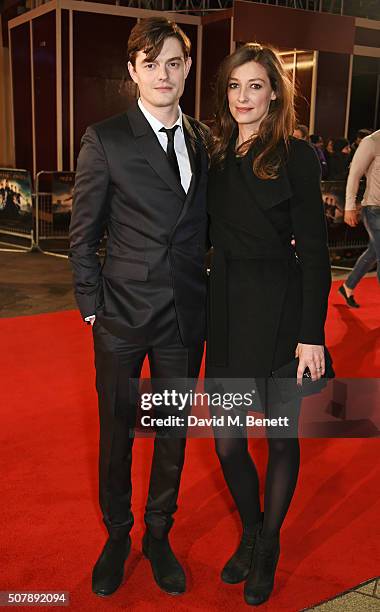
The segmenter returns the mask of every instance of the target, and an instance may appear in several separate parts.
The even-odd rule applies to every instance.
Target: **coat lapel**
[[[270,239],[280,243],[279,235],[265,213],[269,209],[273,206],[287,199],[291,196],[291,190],[287,180],[282,180],[282,176],[278,179],[273,180],[269,179],[259,179],[253,172],[251,155],[247,154],[242,160],[240,167],[242,178],[243,176],[246,197],[244,199],[246,206],[247,213],[254,224],[253,227],[259,229],[260,235],[266,235],[268,240]]]
[[[280,173],[278,178],[274,179],[260,179],[253,173],[252,166],[252,151],[242,159],[242,169],[247,187],[250,191],[252,196],[263,211],[265,211],[280,203],[285,200],[289,199],[292,195],[292,190],[287,176],[282,165],[280,168]]]
[[[172,190],[176,192],[181,199],[185,201],[186,194],[181,184],[178,180],[169,162],[165,153],[148,121],[146,119],[137,104],[128,109],[127,114],[131,128],[136,139],[137,146],[138,146],[142,155],[148,162],[153,169],[158,175]]]
[[[262,208],[258,205],[253,182],[254,177],[250,163],[246,158],[236,159],[233,151],[229,148],[223,170],[215,169],[209,174],[209,201],[208,206],[210,214],[222,216],[238,228],[258,238],[263,238],[269,245],[276,239],[275,230],[266,217]],[[235,213],[237,206],[240,212],[239,216]]]

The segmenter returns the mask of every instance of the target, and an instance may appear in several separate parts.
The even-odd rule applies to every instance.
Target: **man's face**
[[[138,85],[141,99],[143,103],[148,109],[173,107],[177,105],[179,100],[183,93],[184,89],[185,80],[189,72],[191,64],[191,58],[185,60],[183,50],[179,41],[173,37],[169,37],[165,39],[161,52],[154,61],[146,61],[146,54],[142,51],[137,52],[135,67],[128,61],[128,66],[129,72],[134,82]]]

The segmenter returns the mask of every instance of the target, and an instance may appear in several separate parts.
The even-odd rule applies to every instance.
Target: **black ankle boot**
[[[249,529],[244,529],[240,543],[237,549],[233,555],[225,565],[221,573],[221,578],[223,582],[230,584],[236,584],[246,579],[251,568],[253,551],[257,535],[257,532],[262,528],[263,513],[260,514],[260,519],[254,526]]]
[[[178,560],[176,558],[172,550],[167,536],[161,539],[155,538],[147,531],[143,537],[142,546],[143,553],[150,561],[154,578],[158,586],[164,591],[170,594],[175,595],[184,593],[186,589],[186,579],[184,571]]]
[[[97,595],[105,597],[114,593],[118,588],[122,581],[124,573],[124,565],[130,551],[131,545],[131,539],[129,535],[127,537],[116,540],[109,538],[106,543],[101,554],[94,567],[92,575],[92,591]]]
[[[244,593],[244,597],[247,604],[256,606],[261,604],[268,600],[273,589],[275,573],[280,553],[279,534],[269,538],[264,538],[260,530],[257,535],[253,556],[252,567],[245,584]]]

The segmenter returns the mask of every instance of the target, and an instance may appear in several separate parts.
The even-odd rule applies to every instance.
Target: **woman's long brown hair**
[[[240,146],[238,152],[243,155],[249,150],[254,140],[258,140],[261,145],[259,154],[254,156],[253,169],[256,176],[263,179],[273,179],[277,177],[281,160],[278,147],[281,142],[288,146],[289,137],[293,132],[296,120],[293,100],[294,96],[293,85],[279,56],[271,47],[260,45],[256,43],[249,43],[239,48],[223,60],[217,76],[215,93],[216,97],[216,108],[214,130],[214,141],[212,147],[212,162],[216,165],[223,165],[231,138],[237,125],[230,112],[227,95],[228,84],[232,71],[236,68],[248,62],[255,61],[265,68],[269,78],[271,86],[276,95],[276,99],[270,102],[268,114],[260,124],[258,135],[251,138]]]

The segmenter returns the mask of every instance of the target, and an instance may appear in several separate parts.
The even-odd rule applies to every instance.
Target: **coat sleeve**
[[[101,241],[104,235],[107,213],[107,199],[109,184],[109,170],[103,147],[94,128],[89,127],[83,137],[77,165],[76,176],[73,199],[73,209],[70,227],[70,245],[69,258],[72,265],[75,296],[83,318],[95,314],[97,292],[101,278],[101,264],[97,252]]]
[[[327,229],[320,185],[321,173],[320,165],[315,152],[309,144],[303,141],[291,142],[288,164],[289,178],[292,186],[293,194],[290,204],[290,210],[297,255],[301,266],[302,274],[302,318],[300,327],[299,342],[307,344],[321,345],[325,343],[324,327],[327,314],[328,298],[331,285],[331,268],[328,248]]]

